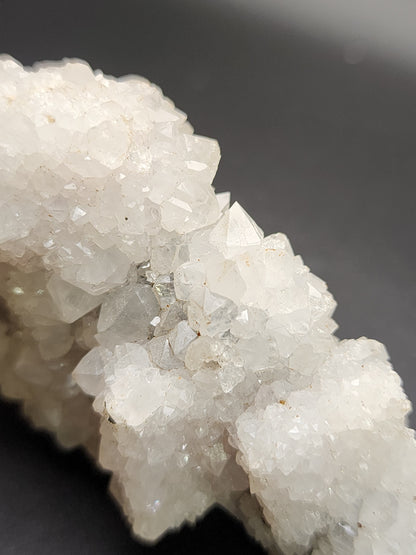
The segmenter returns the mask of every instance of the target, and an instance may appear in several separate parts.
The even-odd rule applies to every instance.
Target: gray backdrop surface
[[[302,35],[294,28],[228,5],[226,1],[178,0],[76,0],[58,3],[54,0],[0,0],[0,51],[13,55],[27,65],[37,60],[76,57],[87,59],[93,67],[115,75],[139,73],[160,85],[182,110],[186,111],[197,132],[219,139],[223,156],[215,183],[217,191],[229,190],[267,232],[284,231],[310,268],[326,280],[339,304],[336,314],[340,337],[368,336],[384,342],[412,400],[416,401],[415,359],[416,301],[414,242],[416,237],[415,208],[416,71],[368,57],[356,65],[346,64],[341,45]],[[108,478],[98,473],[81,453],[61,454],[46,436],[32,432],[21,419],[15,407],[2,403],[0,407],[0,553],[24,555],[47,554],[214,553],[223,552],[262,553],[245,535],[240,526],[219,511],[214,511],[193,530],[186,529],[151,548],[135,543],[104,489]]]

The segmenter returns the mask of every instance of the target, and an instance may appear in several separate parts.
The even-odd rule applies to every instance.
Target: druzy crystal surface
[[[365,338],[339,341],[332,315],[336,305],[324,282],[309,271],[281,232],[267,237],[238,203],[229,206],[229,194],[215,194],[212,184],[220,156],[217,141],[195,135],[186,118],[155,86],[139,77],[110,78],[78,61],[42,64],[28,70],[9,57],[0,58],[0,322],[1,391],[7,397],[21,401],[25,413],[35,425],[51,431],[63,447],[84,445],[103,467],[112,472],[112,490],[138,537],[153,542],[168,530],[195,520],[216,502],[235,514],[268,550],[290,554],[414,554],[416,550],[416,445],[413,431],[405,427],[410,406],[382,344]]]

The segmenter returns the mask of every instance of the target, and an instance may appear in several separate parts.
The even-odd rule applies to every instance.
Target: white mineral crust
[[[311,273],[281,233],[267,237],[237,202],[228,208],[228,194],[215,195],[211,184],[220,158],[217,141],[195,135],[185,116],[147,80],[132,76],[121,79],[107,77],[79,61],[41,64],[27,70],[9,56],[0,58],[0,287],[2,320],[0,324],[1,390],[5,396],[21,401],[25,412],[35,425],[52,431],[63,446],[85,445],[112,474],[112,489],[139,538],[153,542],[169,529],[194,520],[217,502],[242,519],[250,531],[268,549],[290,554],[416,554],[416,445],[413,431],[406,427],[410,404],[381,344],[367,339],[341,341],[334,336],[334,301],[323,281]]]

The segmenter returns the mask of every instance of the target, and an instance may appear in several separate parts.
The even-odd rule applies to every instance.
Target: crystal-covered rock
[[[139,537],[153,541],[172,528],[192,522],[217,502],[238,517],[267,550],[289,554],[414,554],[416,542],[416,445],[413,432],[406,427],[410,404],[381,344],[367,339],[339,341],[332,315],[336,305],[324,282],[309,271],[282,233],[267,237],[238,203],[230,205],[228,193],[215,194],[211,185],[220,157],[216,141],[195,135],[184,114],[146,80],[131,76],[118,80],[93,71],[84,62],[69,60],[25,69],[9,56],[0,58],[0,385],[3,395],[21,401],[25,413],[35,425],[52,431],[63,446],[84,445],[112,475],[111,488]]]

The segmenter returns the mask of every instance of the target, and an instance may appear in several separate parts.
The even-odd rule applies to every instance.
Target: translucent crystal
[[[289,554],[414,554],[416,542],[416,445],[413,432],[406,427],[410,404],[381,344],[365,338],[341,341],[335,337],[334,301],[324,282],[310,272],[282,232],[267,237],[238,203],[230,204],[229,193],[215,194],[211,184],[219,161],[217,141],[195,135],[186,118],[155,86],[137,77],[109,78],[80,61],[38,65],[28,70],[9,57],[0,58],[0,385],[3,395],[21,401],[25,413],[35,425],[50,430],[64,447],[84,445],[112,475],[111,489],[139,537],[153,542],[170,529],[194,521],[216,502],[238,517],[268,551]]]

